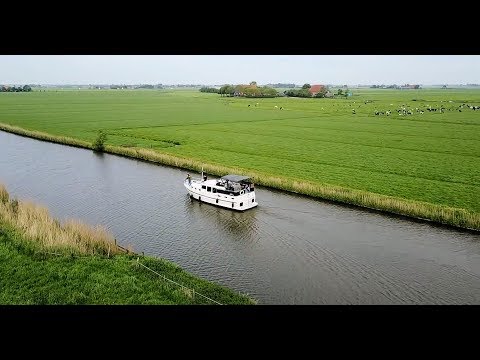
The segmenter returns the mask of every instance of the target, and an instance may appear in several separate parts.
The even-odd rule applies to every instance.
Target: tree
[[[251,83],[250,81],[250,86],[257,86],[257,82],[256,81],[252,81]]]
[[[343,90],[342,89],[338,89],[337,94],[337,95],[341,96],[343,94]]]
[[[279,96],[278,91],[273,88],[266,86],[262,87],[260,89],[262,96],[269,97],[275,97]]]
[[[23,91],[25,92],[29,92],[32,91],[31,87],[28,85],[24,85],[23,87]]]
[[[257,97],[261,96],[261,93],[259,88],[255,87],[246,87],[243,92],[245,97]]]
[[[100,129],[98,135],[93,144],[93,149],[96,151],[103,152],[105,148],[104,145],[107,138],[107,135],[101,130]]]
[[[225,90],[227,95],[232,96],[234,95],[235,89],[233,85],[227,85]]]
[[[226,89],[228,85],[223,85],[219,90],[219,94],[222,96],[226,94]]]
[[[218,89],[204,86],[200,88],[200,92],[213,93],[219,93],[219,90]]]
[[[300,97],[310,98],[311,96],[311,92],[310,94],[309,89],[305,88],[305,89],[302,88],[298,93]]]
[[[292,89],[284,91],[284,94],[289,97],[299,97],[308,98],[312,97],[311,93],[310,93],[309,89],[303,89],[303,88],[298,90]]]
[[[225,84],[227,85],[223,85],[219,90],[218,93],[222,95],[221,96],[225,95],[229,95],[232,96],[234,92],[234,87],[231,85]]]
[[[311,85],[307,83],[303,85],[302,88],[303,89],[310,89],[311,87]]]

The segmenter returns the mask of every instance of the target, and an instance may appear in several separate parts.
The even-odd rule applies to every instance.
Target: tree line
[[[277,89],[267,86],[257,86],[257,82],[253,81],[248,85],[236,85],[228,84],[224,85],[219,89],[205,86],[200,89],[201,92],[212,93],[217,93],[223,96],[235,96],[251,98],[270,97],[286,96],[289,97],[316,98],[333,97],[338,97],[342,96],[347,97],[352,95],[348,89],[342,90],[343,89],[338,89],[337,93],[330,93],[326,86],[320,87],[319,92],[314,92],[314,96],[310,91],[311,87],[310,83],[305,84],[299,89],[291,89],[283,91],[283,93],[278,93]]]
[[[21,86],[15,87],[17,86],[11,86],[1,85],[0,88],[0,92],[28,92],[32,91],[32,88],[28,85]]]
[[[303,85],[301,89],[294,89],[286,90],[285,89],[284,94],[289,97],[296,97],[309,98],[313,97],[320,98],[324,98],[327,92],[327,88],[325,87],[323,88],[317,93],[313,96],[312,95],[309,90],[310,90],[311,86],[311,85],[307,83]]]
[[[217,92],[222,96],[236,96],[252,98],[265,97],[275,97],[279,96],[277,90],[267,86],[257,86],[257,82],[253,81],[248,85],[235,85],[227,84],[222,86]]]
[[[200,92],[213,93],[219,93],[219,89],[210,87],[205,87],[205,86],[200,88]]]

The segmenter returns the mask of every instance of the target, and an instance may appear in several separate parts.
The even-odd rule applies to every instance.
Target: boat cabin
[[[251,182],[249,177],[238,175],[226,175],[219,179],[215,180],[208,180],[204,176],[202,183],[201,188],[207,192],[218,193],[234,196],[242,195],[246,193],[254,192],[254,184]]]

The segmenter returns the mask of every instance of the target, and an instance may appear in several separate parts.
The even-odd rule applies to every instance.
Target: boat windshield
[[[233,181],[229,180],[224,177],[223,177],[216,182],[217,186],[226,188],[225,189],[225,191],[229,192],[238,193],[243,190],[250,192],[254,190],[253,182],[252,184],[249,180],[249,178],[245,177],[245,179],[237,182],[238,181]]]
[[[247,176],[237,175],[229,174],[231,175],[226,175],[221,178],[223,180],[235,183],[249,183],[250,178]]]

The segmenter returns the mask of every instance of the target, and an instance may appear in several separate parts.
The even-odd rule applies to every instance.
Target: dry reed
[[[100,226],[92,227],[76,220],[67,220],[63,224],[50,216],[47,208],[35,204],[27,201],[12,199],[9,200],[9,195],[4,185],[0,184],[0,221],[9,225],[16,229],[26,240],[40,249],[67,253],[97,255],[112,255],[123,252],[115,244],[115,240],[112,235],[108,233],[104,227]]]

